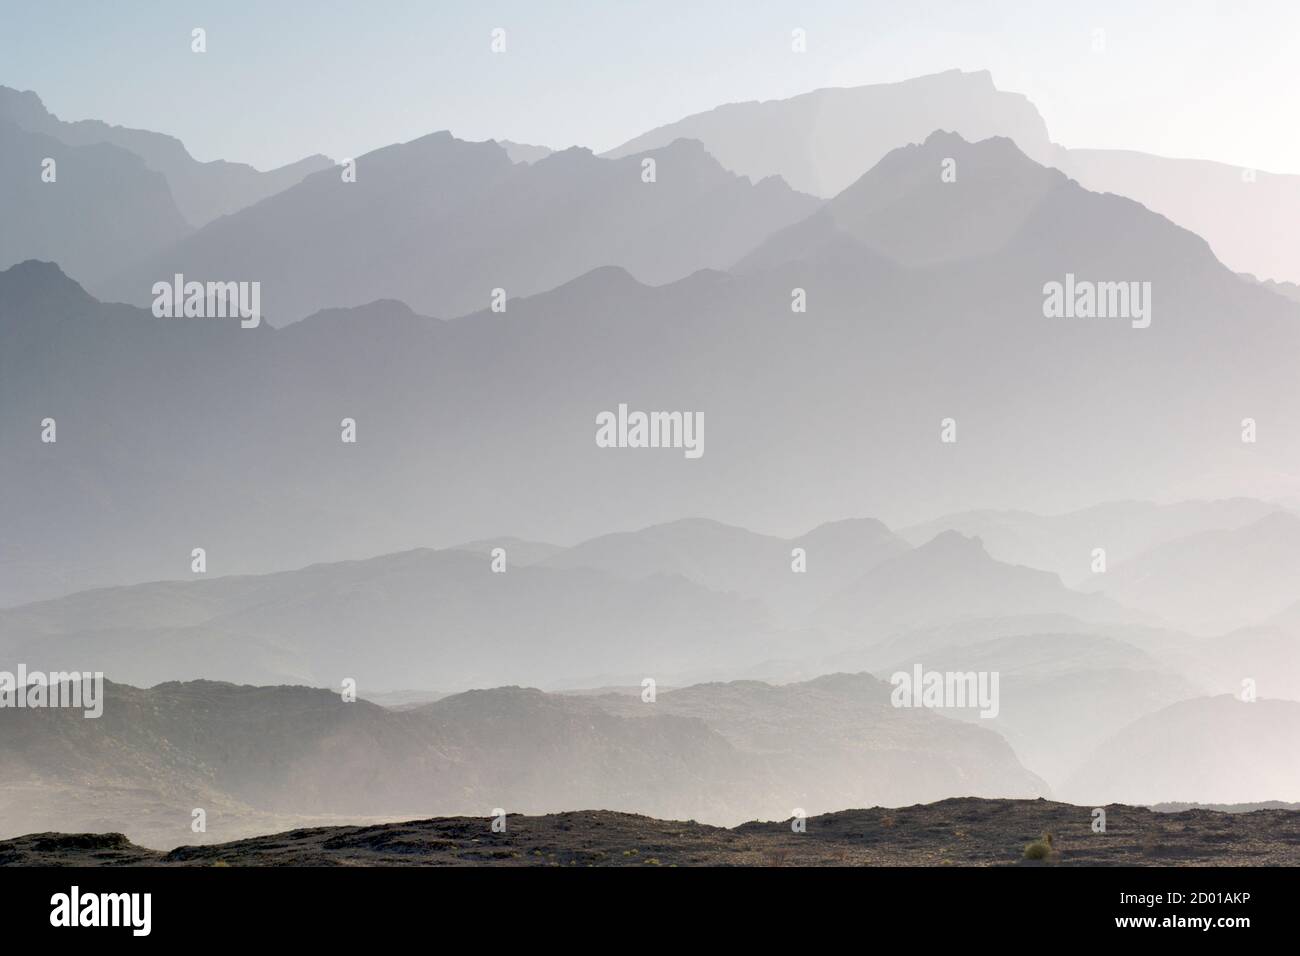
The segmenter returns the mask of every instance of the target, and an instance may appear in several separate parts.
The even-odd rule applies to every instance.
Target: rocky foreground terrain
[[[1237,814],[1199,808],[1170,814],[1121,804],[1106,807],[1106,833],[1092,832],[1093,809],[1042,800],[997,800],[962,798],[903,808],[850,810],[807,818],[805,833],[793,833],[790,822],[752,822],[731,829],[603,811],[580,811],[538,816],[510,815],[505,833],[492,833],[489,818],[440,818],[372,826],[303,829],[228,843],[155,851],[135,845],[120,834],[35,834],[0,842],[0,865],[382,866],[445,865],[563,866],[998,865],[1300,865],[1300,811],[1273,808]],[[1051,849],[1045,860],[1025,860],[1025,845],[1039,841],[1050,833]]]

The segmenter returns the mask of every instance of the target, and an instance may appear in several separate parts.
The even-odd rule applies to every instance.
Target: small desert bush
[[[1053,840],[1051,834],[1044,834],[1041,838],[1026,845],[1024,849],[1024,860],[1046,860],[1051,857],[1053,850]]]

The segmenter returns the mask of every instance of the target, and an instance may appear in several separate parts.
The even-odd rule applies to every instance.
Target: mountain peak
[[[40,260],[28,259],[0,272],[0,308],[7,314],[13,312],[23,312],[34,303],[58,300],[64,305],[83,305],[96,301],[76,281],[67,276],[57,263]]]
[[[520,143],[505,139],[495,141],[504,148],[513,163],[530,165],[543,159],[555,152],[552,148],[540,145]]]
[[[301,322],[292,324],[290,328],[301,326],[307,327],[332,322],[357,322],[370,323],[388,321],[396,321],[407,322],[412,320],[431,321],[426,317],[418,315],[403,301],[390,298],[382,298],[357,306],[322,309],[305,318]]]
[[[1032,104],[1022,95],[997,89],[990,72],[951,70],[898,82],[819,89],[784,99],[727,104],[650,131],[604,154],[613,157],[640,155],[681,138],[698,139],[723,168],[758,181],[777,173],[795,190],[820,197],[832,197],[845,189],[900,143],[919,142],[936,128],[955,129],[970,140],[982,140],[992,136],[1010,136],[1032,156],[1045,159],[1053,153],[1046,125]]]
[[[565,295],[600,296],[649,288],[634,277],[630,270],[618,265],[603,265],[591,269],[554,289],[534,295],[528,298],[537,298],[554,295]]]
[[[860,261],[869,254],[905,267],[926,267],[996,254],[1012,242],[1048,199],[1069,188],[1081,190],[1057,169],[1040,165],[1004,135],[971,141],[954,131],[939,129],[928,132],[922,141],[894,148],[815,214],[771,236],[736,267],[743,271],[784,262],[847,255]]]
[[[773,179],[773,185],[788,187],[779,177],[748,177],[724,167],[699,138],[682,136],[664,143],[618,157],[616,161],[640,164],[645,158],[652,158],[659,166],[659,178],[664,179],[667,169],[685,169],[695,176],[705,176],[712,180],[732,180],[738,178],[748,178],[755,184],[764,178]]]
[[[402,143],[390,144],[365,155],[370,156],[387,153],[415,150],[428,150],[432,151],[455,150],[466,152],[475,151],[483,153],[498,153],[508,159],[505,148],[498,142],[493,140],[475,141],[462,139],[456,136],[449,130],[444,129],[427,133]]]
[[[60,277],[70,280],[56,262],[37,259],[29,259],[15,264],[0,272],[0,276],[7,276],[14,280],[26,279],[30,277],[55,278]]]
[[[926,137],[922,145],[926,147],[931,147],[935,145],[969,145],[969,141],[957,133],[947,130],[937,129]]]
[[[590,148],[578,145],[574,145],[564,149],[552,151],[536,162],[550,165],[579,160],[584,161],[594,158],[594,153]]]
[[[935,129],[923,141],[894,149],[824,207],[828,220],[839,231],[874,252],[905,266],[924,266],[988,255],[1002,249],[1034,214],[1046,198],[1070,183],[1058,170],[1042,166],[1023,153],[1012,140],[998,135],[973,142],[954,132]],[[979,230],[956,228],[955,224],[981,223]]]
[[[1058,170],[1044,166],[1030,157],[1009,137],[997,135],[976,139],[969,139],[955,131],[939,128],[929,133],[923,140],[892,149],[873,167],[840,195],[851,192],[864,180],[886,173],[910,169],[922,158],[940,160],[950,158],[979,163],[981,168],[997,165],[1016,168],[1022,171],[1040,170],[1061,183],[1067,182],[1067,177]],[[937,165],[930,178],[949,186],[962,182],[960,162],[951,181],[941,181]]]
[[[1300,532],[1300,516],[1292,512],[1280,509],[1264,515],[1241,530],[1249,534],[1259,533],[1270,536],[1283,536],[1290,538]]]
[[[1006,161],[1039,164],[1025,153],[1010,137],[996,135],[974,140],[968,139],[955,131],[943,129],[935,129],[919,144],[912,144],[920,148],[931,151],[941,148],[962,153],[979,152],[998,156]],[[899,149],[909,148],[905,146]]]
[[[946,530],[941,532],[928,542],[920,546],[916,551],[937,554],[965,556],[988,556],[980,536],[966,535],[954,530]]]
[[[0,116],[11,120],[23,128],[30,128],[35,124],[48,120],[50,115],[38,94],[30,90],[21,91],[10,87],[0,85]]]
[[[796,540],[805,541],[815,539],[858,537],[874,537],[885,538],[893,536],[893,532],[880,520],[869,517],[858,517],[824,522],[801,535]]]

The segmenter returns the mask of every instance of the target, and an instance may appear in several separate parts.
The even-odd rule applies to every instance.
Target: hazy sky
[[[222,2],[4,0],[0,20],[0,84],[34,90],[63,119],[94,118],[176,134],[199,159],[229,158],[268,168],[319,151],[340,159],[442,128],[468,139],[503,138],[563,147],[577,142],[603,151],[647,129],[725,102],[783,97],[816,88],[892,81],[953,68],[991,70],[998,87],[1024,93],[1039,107],[1054,140],[1068,146],[1127,148],[1174,156],[1208,158],[1272,171],[1300,173],[1296,103],[1300,82],[1300,2],[1133,2],[1050,3],[1041,1],[884,2],[736,0],[531,0],[516,2],[418,0]],[[208,31],[208,53],[190,52],[190,30],[199,25]],[[496,56],[488,48],[493,27],[506,29],[508,52]],[[808,53],[790,52],[790,33],[797,26],[808,32]],[[1094,30],[1104,30],[1104,51],[1094,50]]]

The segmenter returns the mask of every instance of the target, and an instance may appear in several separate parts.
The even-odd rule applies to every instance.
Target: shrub
[[[1051,847],[1041,840],[1032,842],[1026,845],[1024,849],[1024,858],[1028,860],[1045,860],[1050,856]]]
[[[1046,860],[1050,858],[1054,850],[1053,839],[1051,833],[1044,833],[1040,839],[1026,845],[1024,852],[1024,858],[1028,860]]]

